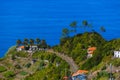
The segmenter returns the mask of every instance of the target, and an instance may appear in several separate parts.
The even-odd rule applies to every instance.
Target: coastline
[[[0,57],[0,59],[3,59],[8,56],[6,55],[8,54],[10,50],[14,49],[16,46],[14,45],[9,48],[8,49],[3,57]]]

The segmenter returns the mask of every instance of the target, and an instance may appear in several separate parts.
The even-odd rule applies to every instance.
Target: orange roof
[[[64,77],[62,78],[64,79],[68,79],[68,77],[66,76]]]
[[[24,49],[24,46],[20,46],[19,48]]]
[[[96,49],[96,47],[89,47],[88,50],[91,51],[95,51]]]
[[[88,73],[88,71],[86,70],[78,70],[77,72],[72,75],[73,76],[78,76],[76,75]]]

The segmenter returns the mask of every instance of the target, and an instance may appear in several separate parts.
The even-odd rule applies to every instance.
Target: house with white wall
[[[114,51],[114,57],[116,58],[120,58],[120,51]]]
[[[19,46],[21,47],[16,48],[18,52],[24,50],[25,47],[23,46]]]

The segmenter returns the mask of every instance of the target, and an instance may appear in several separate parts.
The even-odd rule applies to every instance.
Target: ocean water
[[[34,38],[46,39],[49,45],[55,45],[59,43],[59,40],[61,36],[61,32],[62,28],[67,27],[69,27],[69,24],[74,20],[78,22],[78,25],[81,25],[81,21],[86,20],[87,20],[95,27],[93,28],[99,32],[100,32],[99,29],[100,26],[105,26],[106,30],[108,30],[104,33],[101,33],[106,40],[112,40],[110,39],[120,38],[120,33],[119,35],[120,29],[120,0],[0,0],[0,57],[2,57],[4,56],[6,52],[11,46],[16,44],[16,40],[19,39],[23,40],[25,38]],[[79,30],[80,33],[83,30]]]

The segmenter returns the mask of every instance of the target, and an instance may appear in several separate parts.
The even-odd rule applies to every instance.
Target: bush
[[[3,72],[7,70],[5,67],[1,66],[0,67],[0,72]]]
[[[106,77],[110,78],[109,77],[109,73],[105,72],[106,71],[102,71],[98,73],[97,78]]]
[[[16,67],[15,68],[19,69],[23,68],[18,64],[14,66]]]
[[[29,63],[24,66],[28,68],[31,66],[31,63]]]
[[[120,59],[118,58],[117,58],[113,60],[112,63],[113,65],[117,67],[120,66]]]
[[[27,57],[29,55],[27,53],[22,51],[23,52],[18,52],[15,54],[19,57]]]
[[[21,71],[20,74],[23,75],[23,76],[29,74],[27,72],[23,71]]]
[[[12,71],[8,71],[4,73],[4,77],[8,78],[16,76],[14,75],[16,74]]]

